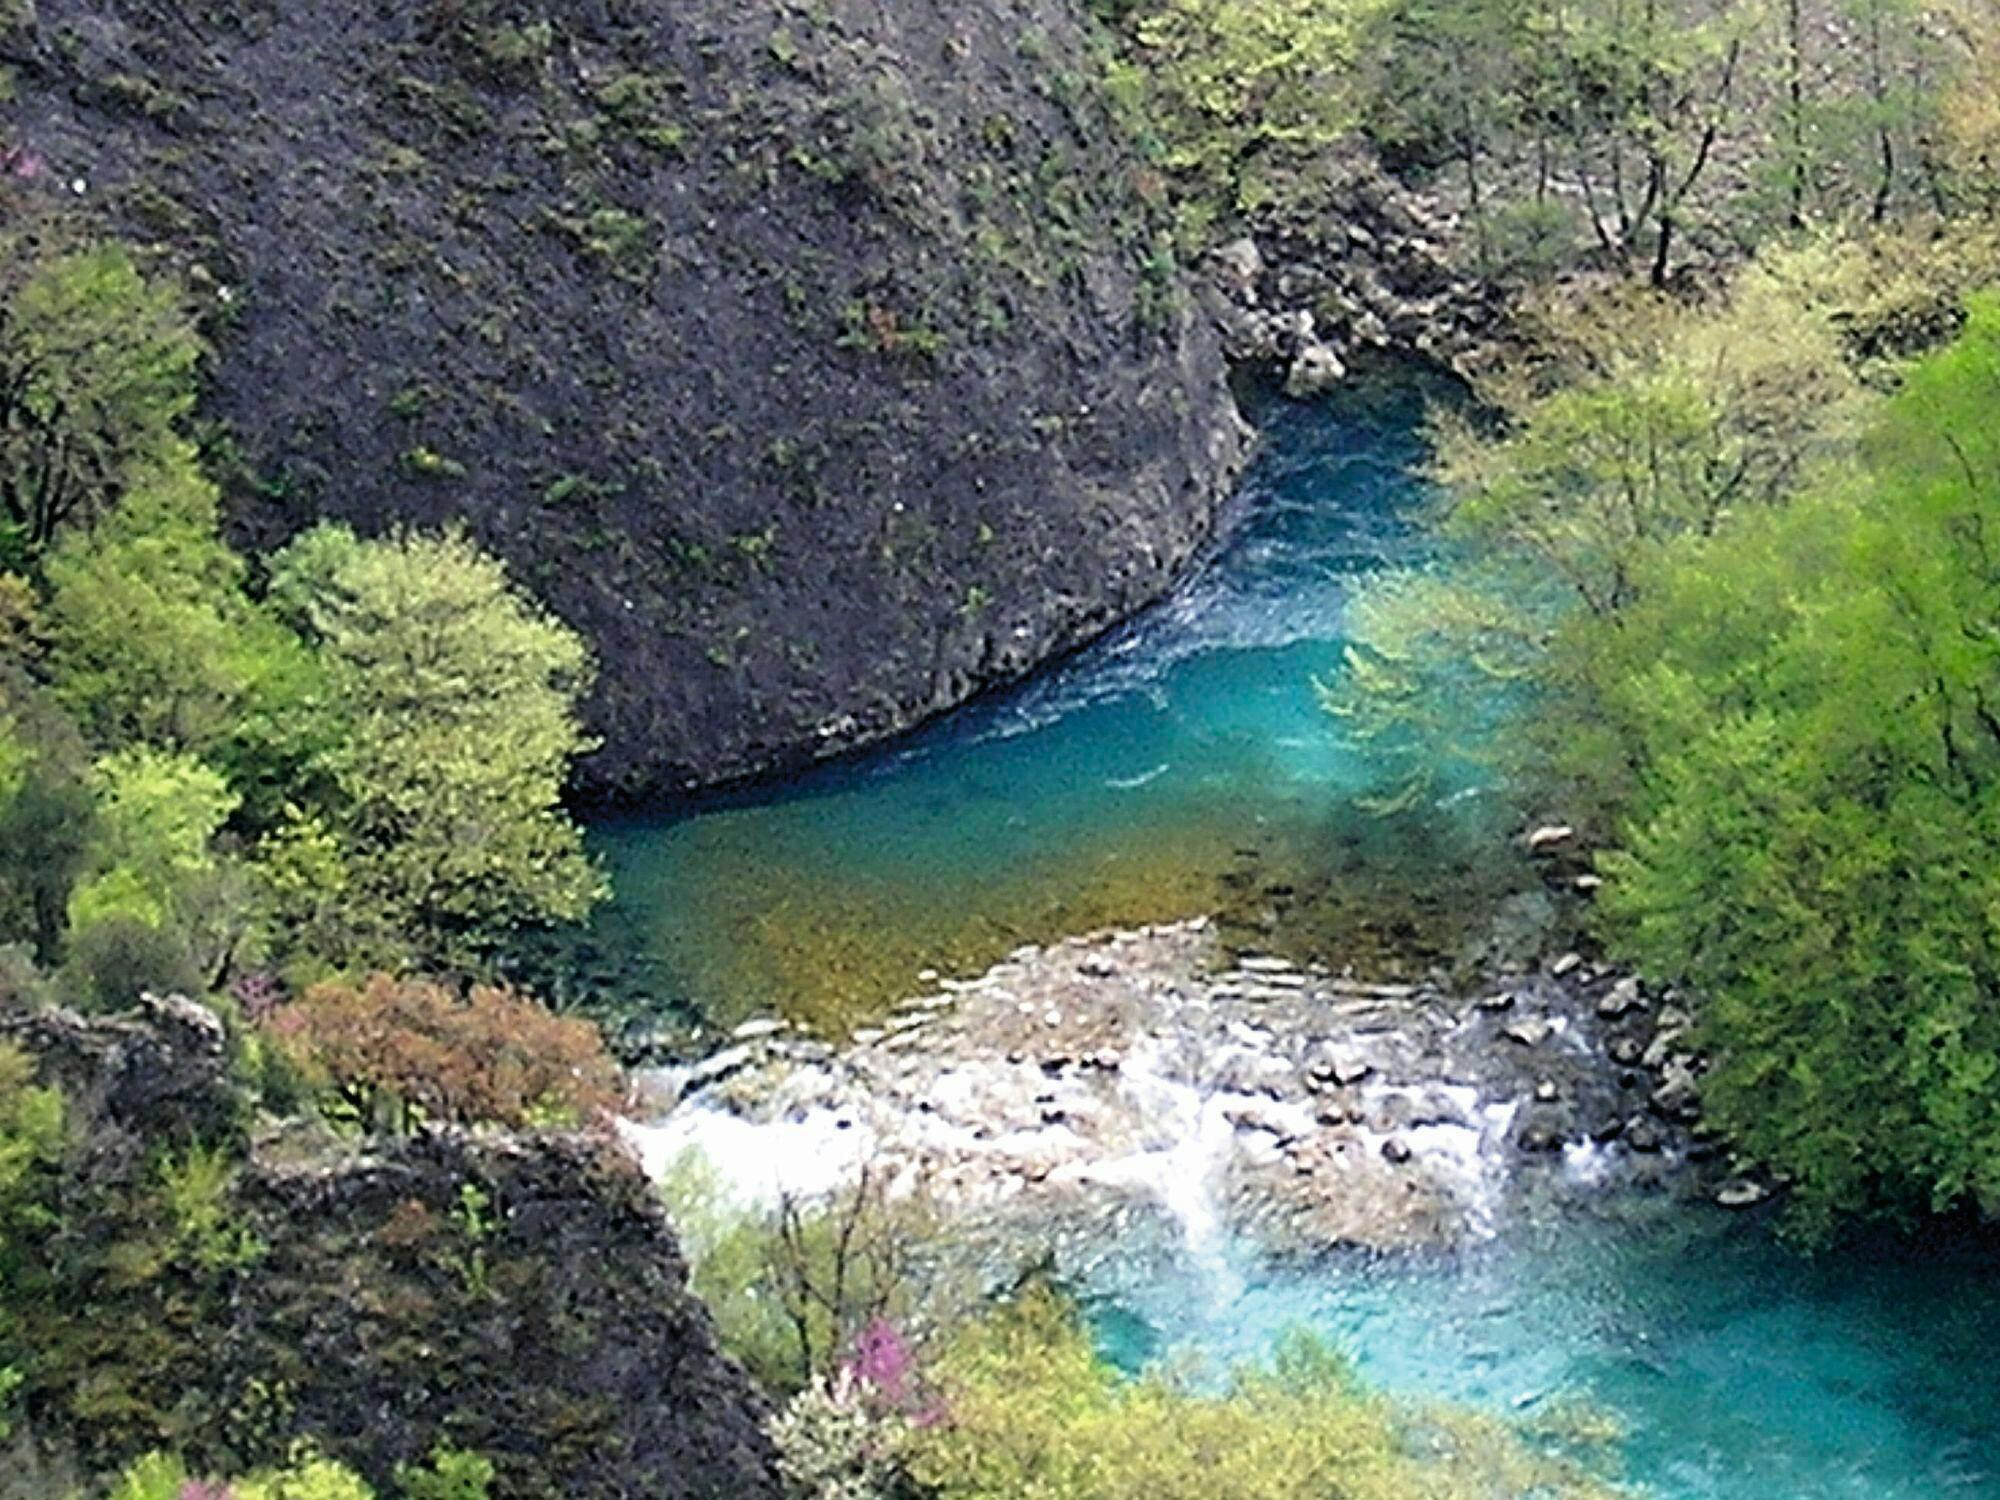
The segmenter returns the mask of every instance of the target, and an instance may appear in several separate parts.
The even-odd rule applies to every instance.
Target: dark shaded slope
[[[42,0],[4,48],[18,85],[0,120],[50,165],[40,191],[80,203],[190,264],[216,310],[215,396],[238,526],[266,546],[326,514],[370,528],[461,518],[600,649],[598,785],[624,791],[701,783],[779,765],[895,730],[1072,645],[1161,592],[1205,534],[1242,442],[1211,334],[1188,313],[1145,181],[1105,116],[1087,40],[1066,1],[681,0],[260,4],[250,0]]]

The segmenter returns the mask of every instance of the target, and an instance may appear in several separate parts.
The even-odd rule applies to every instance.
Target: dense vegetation
[[[193,1477],[184,1463],[166,1454],[152,1454],[130,1466],[111,1492],[110,1500],[376,1500],[376,1492],[342,1465],[307,1453],[282,1468],[227,1482]],[[396,1500],[486,1500],[493,1475],[492,1466],[479,1456],[443,1449],[427,1467],[406,1467],[397,1474]]]
[[[1964,289],[1993,273],[1989,250],[1961,260],[1901,239],[1869,248],[1819,245],[1770,254],[1738,275],[1728,295],[1692,307],[1614,300],[1563,332],[1581,362],[1493,389],[1507,424],[1494,436],[1449,418],[1440,425],[1441,531],[1466,559],[1381,577],[1360,603],[1350,673],[1328,696],[1351,730],[1406,751],[1409,778],[1385,797],[1423,797],[1438,775],[1510,743],[1503,770],[1527,804],[1580,819],[1605,845],[1600,925],[1615,948],[1699,994],[1714,1065],[1704,1088],[1714,1118],[1747,1152],[1793,1179],[1795,1222],[1819,1234],[1843,1211],[2000,1204],[2000,1035],[1993,1030],[1991,895],[2000,859],[1988,789],[1997,733],[1987,536],[1995,491],[1992,411],[2000,390],[2000,304]],[[1518,719],[1469,723],[1447,700],[1500,681]],[[1963,323],[1949,347],[1912,361],[1896,357],[1911,335]]]
[[[1367,150],[1460,214],[1455,260],[1513,293],[1507,349],[1464,410],[1438,414],[1434,560],[1378,575],[1354,602],[1348,670],[1322,692],[1344,730],[1399,766],[1376,800],[1399,809],[1483,774],[1529,811],[1577,824],[1598,852],[1595,921],[1607,946],[1698,1001],[1709,1120],[1790,1185],[1794,1226],[1823,1237],[1853,1214],[2000,1210],[2000,238],[2000,46],[1983,0],[1706,5],[1678,0],[1096,0],[1103,76],[1049,87],[1100,87],[1149,153],[1181,241],[1145,239],[1146,286],[1225,234],[1308,217],[1334,160]],[[312,526],[264,557],[229,543],[215,477],[233,458],[196,420],[204,347],[171,268],[113,241],[0,230],[0,1004],[117,1013],[148,995],[187,994],[227,1017],[233,1108],[144,1142],[117,1135],[20,1048],[0,1044],[0,1441],[54,1430],[112,1500],[370,1500],[360,1477],[310,1450],[273,1469],[263,1409],[224,1412],[251,1432],[201,1433],[221,1398],[188,1389],[267,1251],[232,1194],[261,1110],[335,1141],[411,1139],[435,1128],[593,1127],[624,1100],[624,1082],[595,1031],[492,982],[524,935],[585,916],[604,891],[564,801],[594,668],[586,648],[464,532]],[[1112,1370],[1061,1299],[1035,1288],[998,1305],[944,1274],[928,1209],[867,1180],[852,1200],[733,1216],[694,1183],[670,1184],[695,1280],[732,1352],[786,1408],[771,1430],[796,1491],[811,1500],[1179,1497],[1594,1496],[1603,1488],[1570,1439],[1381,1401],[1339,1359],[1305,1345],[1219,1386]],[[487,1305],[504,1300],[486,1249],[503,1230],[485,1190],[468,1181],[443,1213],[421,1205],[359,1238]],[[406,1500],[480,1500],[506,1471],[448,1445],[376,1490]],[[857,301],[845,329],[854,351],[922,366],[938,356],[925,327]],[[550,39],[481,23],[494,69],[543,68]],[[856,192],[893,193],[894,160],[823,165]],[[735,534],[731,566],[755,574],[774,544],[769,528]],[[170,1453],[240,1454],[247,1476],[210,1480]],[[415,446],[406,477],[445,477],[458,460]],[[582,1445],[598,1430],[566,1408],[551,1421]],[[588,483],[566,474],[543,497],[558,506]],[[646,148],[672,154],[679,138],[655,120]],[[33,165],[0,140],[0,178]]]
[[[599,890],[560,799],[569,762],[587,746],[574,714],[591,669],[578,640],[511,588],[503,569],[461,536],[398,533],[368,542],[332,525],[310,531],[254,572],[220,537],[216,492],[182,430],[193,403],[198,340],[165,280],[147,280],[121,248],[58,251],[14,240],[0,326],[0,358],[19,397],[6,472],[20,479],[4,535],[16,571],[0,575],[0,937],[52,972],[60,992],[91,1005],[118,1005],[145,988],[206,993],[272,974],[293,982],[408,963],[474,965],[520,925],[582,916]]]
[[[1994,11],[1985,0],[1763,0],[1719,6],[1695,0],[1622,0],[1594,6],[1551,0],[1096,0],[1118,43],[1112,86],[1162,166],[1177,176],[1187,229],[1198,243],[1223,226],[1275,212],[1312,214],[1326,158],[1363,142],[1464,214],[1463,261],[1488,272],[1542,275],[1585,257],[1661,286],[1687,263],[1731,256],[1775,233],[1828,224],[1883,224],[1911,212],[1949,214],[1987,207],[1995,187]]]

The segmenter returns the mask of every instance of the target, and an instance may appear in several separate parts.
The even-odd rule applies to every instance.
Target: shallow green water
[[[754,800],[602,826],[596,839],[619,893],[599,932],[655,962],[658,986],[716,1020],[774,1006],[817,1020],[855,1019],[916,987],[921,970],[978,971],[1018,944],[1095,928],[1227,910],[1263,939],[1333,933],[1333,941],[1409,950],[1426,901],[1442,911],[1447,857],[1355,810],[1350,799],[1372,768],[1342,745],[1312,686],[1341,663],[1341,606],[1355,574],[1409,551],[1418,397],[1405,391],[1339,410],[1276,404],[1267,410],[1267,441],[1245,485],[1243,522],[1189,588],[1130,627],[1027,685],[975,706],[896,749],[823,770]],[[1391,864],[1425,882],[1401,907],[1380,899]],[[1477,808],[1467,802],[1442,821],[1463,830]]]
[[[1267,412],[1267,444],[1245,488],[1246,519],[1197,580],[1175,600],[1070,663],[898,747],[752,795],[597,830],[620,896],[596,934],[604,952],[642,955],[656,1000],[721,1022],[776,1005],[846,1019],[916,985],[920,969],[978,969],[1016,943],[1088,928],[1225,908],[1256,939],[1421,947],[1424,921],[1467,906],[1469,850],[1495,843],[1472,796],[1419,825],[1385,826],[1351,807],[1371,768],[1338,743],[1310,683],[1339,664],[1341,607],[1355,574],[1410,552],[1414,402],[1338,409],[1279,407]],[[1743,1220],[1610,1195],[1444,1260],[1338,1261],[1301,1273],[1242,1267],[1142,1273],[1095,1304],[1105,1347],[1128,1362],[1192,1350],[1220,1363],[1261,1355],[1294,1323],[1336,1338],[1385,1386],[1529,1415],[1575,1395],[1604,1406],[1624,1422],[1626,1477],[1664,1500],[1898,1500],[1921,1496],[2000,1497],[2000,1299],[1990,1295],[1992,1251],[1886,1244],[1807,1264]]]

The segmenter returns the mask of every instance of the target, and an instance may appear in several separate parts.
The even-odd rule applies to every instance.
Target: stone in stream
[[[1554,1032],[1554,1025],[1544,1018],[1528,1018],[1511,1024],[1504,1028],[1502,1034],[1505,1038],[1520,1045],[1532,1048],[1540,1046]]]
[[[1698,1088],[1691,1059],[1685,1056],[1674,1056],[1667,1064],[1662,1081],[1651,1097],[1651,1105],[1661,1116],[1689,1122],[1701,1113]]]
[[[1503,991],[1490,994],[1479,999],[1476,1003],[1478,1009],[1485,1012],[1496,1013],[1512,1009],[1516,1003],[1515,993]]]
[[[1337,388],[1348,377],[1346,366],[1332,347],[1316,340],[1303,344],[1294,358],[1287,375],[1285,386],[1286,395],[1294,399],[1302,399],[1325,394]]]
[[[1526,847],[1532,852],[1542,852],[1559,847],[1572,841],[1576,835],[1575,827],[1568,825],[1545,825],[1534,830],[1527,836]]]
[[[1562,978],[1579,969],[1583,962],[1582,956],[1572,950],[1559,956],[1550,966],[1550,972],[1553,977]]]
[[[1597,1007],[1598,1016],[1607,1019],[1619,1019],[1631,1012],[1645,1009],[1645,1004],[1639,979],[1629,976],[1618,981],[1608,993],[1599,1000]]]
[[[1640,1065],[1646,1050],[1638,1040],[1629,1036],[1619,1036],[1611,1039],[1607,1045],[1607,1054],[1612,1061],[1621,1067],[1628,1068]]]
[[[1746,1179],[1735,1179],[1723,1185],[1715,1194],[1714,1201],[1721,1207],[1734,1210],[1744,1210],[1758,1205],[1770,1198],[1770,1190],[1762,1184]]]
[[[1658,1125],[1643,1117],[1634,1117],[1627,1124],[1623,1133],[1623,1140],[1633,1151],[1644,1154],[1657,1154],[1664,1150],[1666,1137]]]
[[[1264,955],[1245,955],[1239,958],[1236,967],[1246,973],[1264,976],[1290,975],[1296,972],[1298,966],[1285,959]]]
[[[1375,1069],[1373,1065],[1352,1052],[1336,1050],[1318,1056],[1310,1066],[1309,1075],[1315,1080],[1329,1081],[1335,1085],[1344,1088],[1358,1083],[1373,1075]]]
[[[1640,1062],[1642,1066],[1657,1071],[1666,1066],[1685,1035],[1684,1029],[1679,1027],[1663,1027],[1641,1053]]]
[[[1395,1165],[1404,1165],[1411,1161],[1413,1155],[1412,1148],[1400,1138],[1392,1137],[1382,1143],[1381,1154],[1386,1160]]]
[[[1552,1153],[1560,1149],[1563,1144],[1564,1136],[1559,1124],[1552,1120],[1544,1118],[1527,1120],[1517,1135],[1517,1144],[1523,1152],[1534,1154]]]

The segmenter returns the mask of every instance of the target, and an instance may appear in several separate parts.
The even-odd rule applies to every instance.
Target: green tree
[[[1100,1359],[1071,1310],[1037,1290],[967,1331],[945,1354],[934,1374],[949,1403],[950,1419],[917,1433],[910,1444],[909,1470],[939,1500],[1214,1500],[1320,1500],[1331,1493],[1354,1500],[1534,1494],[1552,1500],[1592,1500],[1612,1493],[1579,1465],[1540,1453],[1500,1423],[1460,1414],[1406,1412],[1362,1389],[1347,1361],[1309,1340],[1293,1340],[1269,1369],[1240,1371],[1227,1390],[1203,1393],[1160,1373],[1129,1380]]]
[[[1357,121],[1359,100],[1353,77],[1358,29],[1385,0],[1143,0],[1123,14],[1128,59],[1113,73],[1114,92],[1127,100],[1155,145],[1163,165],[1182,177],[1199,225],[1220,215],[1258,208],[1303,163],[1339,142]]]
[[[46,558],[48,670],[55,696],[101,751],[139,744],[200,756],[224,771],[266,819],[312,752],[313,702],[318,695],[311,657],[297,637],[247,595],[245,562],[220,537],[216,491],[196,470],[192,453],[176,443],[135,477],[131,490],[93,526],[72,528]]]
[[[1868,473],[1854,494],[1836,488],[1679,550],[1663,565],[1646,608],[1634,615],[1621,709],[1636,738],[1644,772],[1623,851],[1606,858],[1605,920],[1626,951],[1658,973],[1683,979],[1705,998],[1703,1030],[1716,1062],[1704,1090],[1713,1115],[1747,1150],[1791,1175],[1800,1227],[1821,1233],[1838,1214],[1882,1206],[1942,1209],[1967,1202],[2000,1211],[2000,806],[2000,588],[2000,441],[1990,416],[2000,398],[2000,299],[1976,300],[1965,336],[1916,371],[1868,447]],[[1754,601],[1716,618],[1714,598]]]
[[[100,760],[94,780],[96,819],[83,876],[67,899],[69,970],[83,1000],[105,1007],[127,1004],[145,989],[201,992],[220,984],[256,928],[255,904],[246,876],[237,862],[218,853],[215,839],[240,801],[220,774],[186,755],[135,746]]]
[[[598,897],[602,884],[561,801],[568,766],[588,745],[575,708],[592,675],[586,649],[573,632],[532,605],[512,587],[502,566],[459,532],[431,538],[406,533],[366,543],[344,528],[327,526],[304,535],[273,562],[272,597],[316,649],[335,721],[315,762],[329,790],[322,804],[297,808],[285,835],[271,844],[279,889],[300,903],[280,912],[300,942],[342,966],[393,964],[411,951],[450,962],[473,959],[515,924],[581,918]],[[339,931],[318,928],[328,913],[310,901],[295,860],[304,855],[343,892]]]
[[[43,652],[38,604],[24,579],[0,573],[0,943],[26,942],[44,962],[54,958],[60,943],[69,890],[80,871],[91,832],[92,804],[86,783],[90,755],[80,736],[35,680]]]
[[[1550,311],[1542,332],[1543,357],[1484,386],[1479,419],[1442,411],[1433,422],[1438,560],[1370,578],[1349,608],[1347,668],[1323,688],[1327,706],[1393,775],[1381,799],[1402,806],[1464,766],[1496,762],[1524,798],[1559,800],[1564,815],[1607,832],[1629,793],[1635,746],[1610,700],[1626,677],[1624,617],[1643,600],[1662,557],[1683,538],[1720,535],[1740,516],[1782,504],[1808,480],[1850,457],[1869,399],[1842,339],[1860,276],[1843,251],[1817,244],[1760,258],[1716,304],[1689,309],[1642,292],[1617,295],[1581,313]]]
[[[173,441],[176,428],[192,409],[201,344],[172,286],[147,283],[124,248],[113,245],[54,255],[16,233],[0,243],[0,456],[0,566],[19,566],[45,549],[63,526],[101,514],[123,491],[137,466],[153,460]]]

